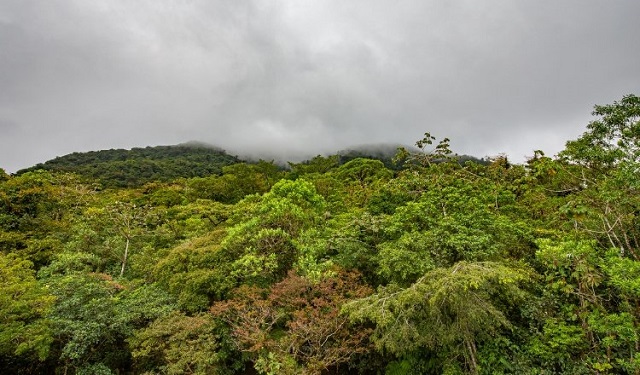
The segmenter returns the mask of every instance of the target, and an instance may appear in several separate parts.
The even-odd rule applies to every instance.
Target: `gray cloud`
[[[496,1],[339,1],[261,0],[239,2],[231,0],[204,1],[150,0],[143,1],[5,0],[0,5],[0,167],[12,171],[74,151],[167,144],[198,140],[222,146],[235,153],[270,152],[272,157],[289,159],[364,143],[397,142],[411,144],[426,131],[451,138],[455,151],[482,156],[505,152],[518,161],[540,148],[553,155],[585,129],[593,104],[606,104],[640,89],[640,50],[638,46],[640,3],[633,0],[610,2],[590,0],[500,2]]]

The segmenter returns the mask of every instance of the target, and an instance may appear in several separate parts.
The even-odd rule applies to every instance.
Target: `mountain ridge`
[[[171,145],[139,147],[128,149],[115,149],[81,152],[75,152],[52,159],[18,171],[14,174],[18,175],[31,171],[41,169],[58,172],[72,172],[90,178],[98,179],[104,185],[108,187],[129,187],[140,186],[152,181],[160,181],[165,182],[179,178],[203,177],[214,174],[220,174],[224,166],[238,163],[244,161],[236,156],[229,154],[221,148],[215,146],[197,142],[189,142],[176,145]]]
[[[18,170],[14,175],[20,175],[30,171],[42,169],[54,172],[72,172],[88,178],[97,179],[106,187],[131,187],[140,186],[152,181],[166,182],[180,178],[204,177],[222,173],[222,168],[229,165],[245,162],[250,163],[262,160],[270,160],[285,170],[291,161],[277,160],[266,155],[231,155],[221,147],[199,141],[189,141],[173,145],[166,145],[139,147],[128,149],[108,149],[92,151],[76,152],[57,157],[24,169]],[[339,165],[357,158],[368,158],[382,161],[387,168],[398,170],[401,166],[394,164],[393,159],[398,149],[402,147],[414,153],[422,151],[415,147],[392,143],[356,144],[331,153],[327,152],[317,155],[309,154],[296,159],[303,163],[317,156],[330,156],[335,155],[339,157]],[[462,155],[458,156],[461,161],[472,160],[478,162],[484,161],[472,156]]]

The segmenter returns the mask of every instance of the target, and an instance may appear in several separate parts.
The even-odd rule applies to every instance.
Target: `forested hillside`
[[[220,173],[223,167],[242,161],[222,150],[208,145],[196,143],[186,143],[181,145],[171,146],[160,146],[141,148],[134,148],[130,150],[116,149],[79,153],[79,152],[59,157],[27,169],[19,171],[18,175],[31,171],[44,170],[55,172],[67,172],[98,181],[108,187],[138,187],[151,182],[167,182],[180,178],[203,177]]]
[[[74,154],[11,176],[0,172],[0,368],[7,374],[562,374],[640,374],[640,96],[629,95],[614,103],[596,107],[582,137],[567,141],[565,149],[554,157],[538,151],[524,164],[514,164],[501,155],[481,163],[456,157],[447,140],[427,134],[415,144],[418,150],[400,150],[395,159],[403,168],[391,169],[378,159],[354,158],[341,164],[341,156],[319,156],[285,170],[269,162],[237,163],[228,155],[202,156],[197,162],[211,161],[211,171],[187,175],[162,169],[132,182],[111,177],[116,171],[143,168],[147,162],[162,163],[138,148],[139,158],[119,164],[117,150],[106,160],[74,161]]]

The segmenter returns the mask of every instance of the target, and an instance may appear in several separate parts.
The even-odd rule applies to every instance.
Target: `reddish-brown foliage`
[[[212,314],[226,321],[230,326],[239,349],[255,355],[266,352],[272,353],[278,358],[294,358],[297,363],[305,372],[316,374],[324,370],[349,361],[354,355],[368,351],[370,347],[368,340],[370,329],[352,326],[346,317],[340,314],[340,307],[349,300],[363,297],[371,293],[371,289],[359,282],[359,275],[354,273],[340,272],[334,277],[328,277],[315,284],[291,271],[285,279],[266,290],[245,286],[236,290],[233,299],[214,304],[211,309]]]

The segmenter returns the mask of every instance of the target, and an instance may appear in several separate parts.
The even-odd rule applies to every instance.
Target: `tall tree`
[[[9,359],[13,357],[22,358],[28,361],[35,359],[43,360],[47,357],[52,338],[48,323],[44,318],[54,303],[54,297],[47,293],[46,289],[36,281],[32,262],[21,259],[15,254],[4,255],[0,252],[0,365],[9,368]]]
[[[346,304],[345,309],[353,321],[364,322],[370,321],[376,325],[372,338],[379,349],[402,357],[424,348],[434,351],[445,350],[454,364],[475,374],[480,370],[478,356],[478,343],[500,335],[512,325],[509,318],[510,306],[515,306],[527,296],[521,285],[529,280],[529,272],[524,269],[511,267],[504,264],[489,262],[476,263],[460,262],[448,268],[439,268],[428,272],[408,288],[400,288],[396,285],[381,288],[374,295]]]
[[[593,114],[600,117],[587,125],[587,131],[576,140],[567,142],[566,148],[560,154],[561,158],[572,166],[576,166],[574,177],[580,193],[572,197],[566,206],[566,212],[573,220],[576,227],[583,230],[590,236],[600,241],[603,246],[615,247],[628,254],[636,260],[640,260],[640,202],[638,198],[640,190],[640,180],[637,176],[640,169],[640,96],[628,95],[610,105],[596,106]]]

